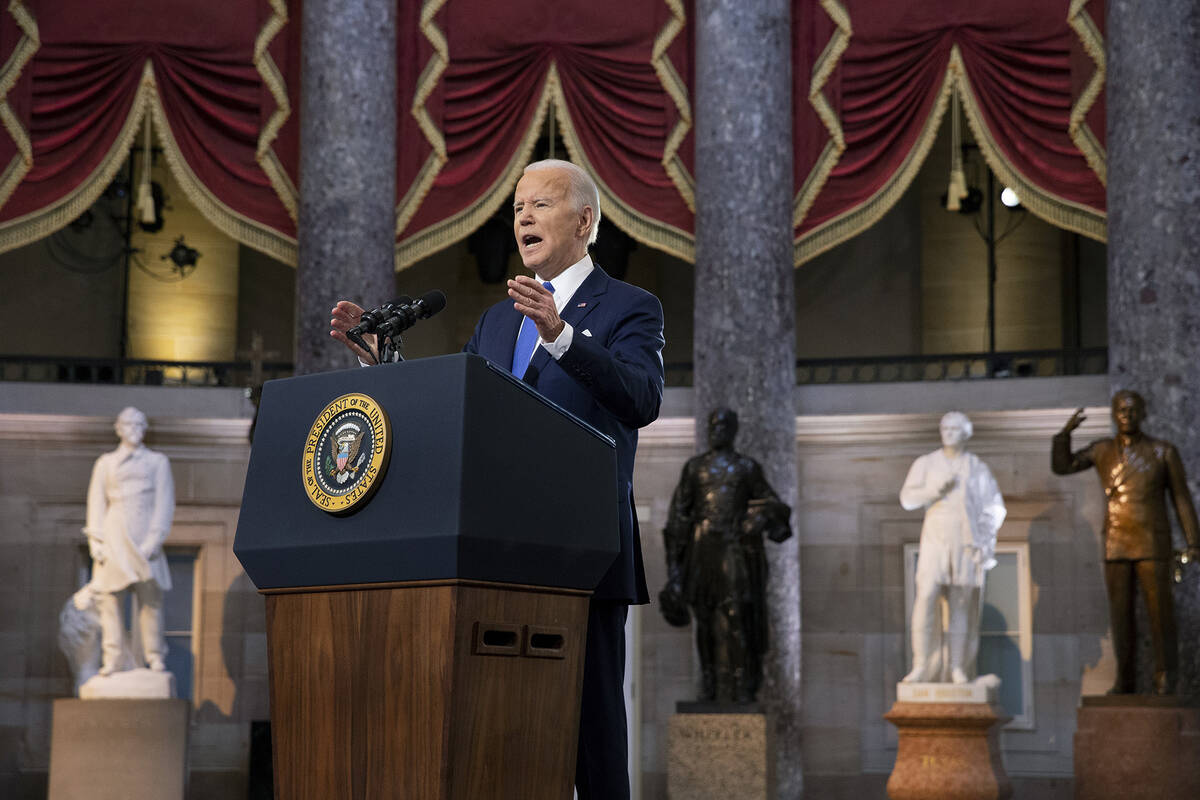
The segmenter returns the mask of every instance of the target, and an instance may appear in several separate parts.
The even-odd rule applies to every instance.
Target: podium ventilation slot
[[[483,635],[483,641],[484,645],[489,647],[510,648],[514,646],[517,638],[514,632],[503,630],[486,630]]]
[[[484,655],[494,655],[517,656],[521,654],[521,640],[522,626],[504,623],[497,623],[477,622],[475,626],[475,642],[474,653]]]
[[[525,655],[531,657],[563,659],[566,654],[566,628],[541,626],[529,626],[526,631]]]

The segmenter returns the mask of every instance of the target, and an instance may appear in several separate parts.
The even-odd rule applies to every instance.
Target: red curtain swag
[[[184,0],[77,0],[17,0],[0,13],[0,251],[34,241],[70,223],[102,194],[139,138],[146,113],[171,170],[200,211],[232,237],[287,262],[295,263],[300,99],[300,0],[273,0],[217,5]],[[693,258],[692,47],[691,0],[580,2],[550,15],[537,0],[428,0],[398,3],[397,266],[403,267],[468,235],[504,203],[551,112],[573,159],[597,176],[605,214],[638,240],[685,259]],[[798,265],[871,225],[903,194],[929,150],[951,93],[957,92],[964,116],[989,164],[1033,212],[1062,227],[1104,239],[1105,203],[1103,0],[979,0],[965,6],[952,0],[793,0],[795,259]]]

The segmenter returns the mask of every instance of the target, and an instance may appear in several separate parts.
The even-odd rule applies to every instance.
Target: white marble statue
[[[88,491],[85,533],[93,561],[92,581],[70,601],[77,610],[86,612],[90,601],[99,620],[101,644],[99,675],[106,676],[128,668],[121,605],[125,591],[132,591],[137,597],[138,615],[137,624],[142,652],[134,657],[138,667],[143,663],[153,671],[165,671],[166,647],[162,630],[163,595],[172,585],[162,545],[170,530],[175,508],[173,480],[167,456],[146,448],[142,442],[148,424],[145,415],[136,408],[125,408],[117,417],[115,428],[121,442],[117,449],[96,459]]]
[[[974,433],[970,420],[961,412],[949,412],[940,422],[942,447],[915,460],[900,492],[900,504],[907,510],[925,509],[916,574],[916,593],[911,620],[913,665],[903,682],[941,682],[966,683],[975,677],[982,595],[986,571],[995,566],[994,553],[997,532],[1007,513],[994,476],[980,458],[965,450],[965,442]],[[941,602],[944,597],[947,608],[947,620],[943,631]]]

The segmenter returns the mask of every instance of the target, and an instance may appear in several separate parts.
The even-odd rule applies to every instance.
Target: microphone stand
[[[400,352],[403,342],[400,336],[396,335],[394,340],[392,336],[384,336],[380,337],[381,343],[378,364],[384,364],[405,361]]]

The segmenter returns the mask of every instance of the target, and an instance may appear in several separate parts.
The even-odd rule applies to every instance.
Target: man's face
[[[139,419],[127,419],[119,421],[116,425],[116,429],[121,442],[131,447],[137,447],[142,443],[146,429],[146,423]]]
[[[587,208],[582,215],[574,210],[569,195],[569,179],[563,169],[548,168],[526,173],[518,182],[514,195],[514,230],[517,246],[525,266],[544,280],[550,280],[581,259],[586,253],[586,239],[592,212]]]
[[[940,433],[942,444],[948,447],[954,447],[963,444],[967,439],[965,427],[959,419],[952,419],[943,421],[940,425]]]
[[[1144,417],[1144,411],[1136,399],[1124,395],[1112,404],[1112,418],[1118,430],[1121,434],[1131,435],[1139,432],[1141,423]]]

